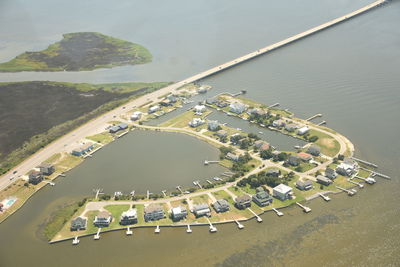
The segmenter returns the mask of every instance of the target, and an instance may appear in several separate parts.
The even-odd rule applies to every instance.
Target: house
[[[325,176],[328,177],[328,178],[333,180],[334,179],[337,177],[337,174],[335,170],[331,168],[327,168],[325,171]]]
[[[297,156],[291,155],[290,157],[289,155],[288,162],[287,160],[288,164],[289,164],[293,166],[298,166],[300,163],[300,158]]]
[[[158,105],[166,107],[168,106],[172,106],[172,103],[168,101],[162,101],[158,103],[160,104]]]
[[[299,126],[297,124],[289,123],[291,124],[286,124],[285,127],[286,130],[290,132],[292,132],[296,130]]]
[[[328,178],[321,175],[319,175],[315,178],[317,179],[317,183],[327,186],[331,184],[332,182],[333,181]]]
[[[246,209],[246,208],[251,206],[251,202],[252,198],[249,195],[245,194],[244,195],[238,196],[235,200],[235,206],[239,209]]]
[[[350,176],[357,172],[358,164],[354,161],[350,159],[346,158],[344,161],[337,166],[336,171],[339,174],[346,176]]]
[[[309,130],[310,130],[308,126],[305,126],[301,128],[297,131],[298,136],[299,135],[303,135],[309,132]]]
[[[233,113],[240,114],[244,112],[246,110],[247,106],[241,103],[237,102],[233,103],[232,102],[229,106],[229,111]]]
[[[205,123],[205,121],[200,118],[193,118],[192,121],[189,122],[189,126],[193,128],[195,128]]]
[[[217,99],[215,98],[208,98],[207,100],[206,98],[206,103],[210,105],[212,105],[216,103],[217,103]]]
[[[202,86],[196,91],[200,94],[205,94],[207,92],[207,88],[203,86]]]
[[[121,130],[124,130],[128,128],[128,124],[124,123],[120,123],[120,124],[110,127],[109,132],[111,133],[115,133]]]
[[[265,143],[259,148],[260,152],[265,151],[270,149],[270,145],[266,143]]]
[[[171,216],[173,221],[178,221],[187,217],[188,213],[186,208],[182,206],[177,206],[179,207],[172,208],[171,212]]]
[[[137,209],[133,208],[130,209],[122,213],[120,220],[120,224],[122,225],[126,225],[135,224],[138,222],[137,212]]]
[[[312,155],[309,154],[304,152],[301,152],[296,155],[301,159],[301,160],[305,162],[309,162],[312,158]]]
[[[202,203],[193,206],[193,212],[197,218],[204,216],[210,217],[211,215],[211,211],[207,203]]]
[[[142,112],[138,111],[137,111],[133,113],[131,117],[131,120],[134,121],[139,120],[141,118],[142,114]]]
[[[39,171],[34,170],[29,173],[29,181],[28,179],[29,183],[30,183],[35,185],[39,183],[43,180],[43,176],[41,172]]]
[[[257,117],[261,117],[265,116],[266,112],[261,109],[253,108],[254,109],[250,109],[248,112],[249,115],[255,115]]]
[[[234,161],[237,161],[235,162],[239,161],[240,157],[241,156],[228,152],[226,156],[227,159]]]
[[[277,127],[277,128],[285,126],[285,124],[286,124],[284,120],[280,119],[278,120],[274,120],[272,124],[273,127]]]
[[[151,221],[159,220],[164,218],[165,217],[163,208],[161,205],[152,203],[154,204],[149,204],[149,205],[145,207],[144,214],[144,218],[146,222]]]
[[[177,101],[177,100],[176,96],[172,95],[168,95],[170,96],[167,96],[167,98],[170,103],[176,103]]]
[[[273,177],[279,177],[281,173],[281,171],[280,170],[276,168],[271,168],[273,169],[268,169],[266,172],[266,176]]]
[[[192,109],[194,110],[196,114],[201,114],[206,111],[206,106],[204,105],[197,105]]]
[[[113,126],[109,128],[109,133],[115,133],[119,131],[121,129],[117,126]]]
[[[112,217],[110,212],[106,211],[102,211],[98,213],[93,222],[96,227],[108,227],[112,220]]]
[[[220,199],[218,200],[217,201],[213,203],[213,207],[217,213],[220,213],[225,212],[230,210],[229,202],[224,199]]]
[[[75,156],[81,156],[89,152],[94,148],[94,144],[92,143],[86,143],[77,148],[73,150],[72,150],[71,154]]]
[[[216,105],[218,106],[216,107],[223,108],[224,108],[228,106],[228,103],[224,101],[220,100],[221,101],[218,101]]]
[[[265,142],[262,140],[258,140],[254,142],[254,147],[258,149],[260,149],[260,148]]]
[[[157,105],[149,107],[148,112],[148,114],[151,114],[156,112],[160,110],[160,106]]]
[[[220,130],[216,132],[215,135],[219,137],[220,138],[224,138],[228,136],[226,135],[228,135],[226,130]]]
[[[37,168],[39,168],[42,175],[48,176],[52,174],[53,172],[54,174],[55,169],[53,165],[48,163],[43,163]]]
[[[255,202],[258,206],[263,207],[271,204],[273,200],[271,195],[265,190],[261,187],[257,188],[257,193],[254,195],[252,197],[253,202]]]
[[[76,231],[85,230],[87,227],[87,219],[82,217],[77,217],[71,221],[70,231]]]
[[[279,199],[283,201],[287,200],[292,198],[292,193],[293,195],[292,188],[284,184],[279,184],[279,185],[273,188],[273,195],[274,197]]]
[[[307,180],[301,180],[299,179],[296,183],[296,187],[301,190],[309,190],[313,188],[313,184],[311,180],[305,179]]]
[[[312,145],[308,148],[307,153],[308,153],[314,156],[319,156],[321,152],[321,148],[319,146],[315,145]]]
[[[213,131],[218,131],[220,129],[220,125],[217,120],[209,120],[208,123],[208,130]]]

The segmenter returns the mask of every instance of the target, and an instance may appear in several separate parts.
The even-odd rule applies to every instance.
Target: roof
[[[80,217],[76,217],[76,218],[72,220],[73,225],[74,224],[79,223],[86,223],[87,219],[85,218]]]
[[[312,157],[313,156],[309,154],[304,152],[301,152],[297,154],[297,156],[304,159]]]
[[[120,128],[120,129],[124,129],[128,127],[128,124],[124,123],[121,123],[116,126]]]
[[[307,179],[305,180],[299,180],[295,183],[298,185],[305,186],[312,185],[312,181]]]
[[[270,196],[268,192],[264,191],[261,191],[257,193],[254,195],[255,198],[260,199],[266,199],[270,198]]]
[[[239,196],[234,200],[237,202],[242,202],[251,201],[251,197],[249,195],[245,194],[240,196]]]
[[[316,178],[316,179],[324,182],[331,183],[332,181],[328,178],[324,176],[320,175],[319,174]]]
[[[186,208],[181,206],[173,208],[172,209],[172,213],[175,214],[179,214],[185,212],[186,212]]]
[[[102,211],[98,213],[97,218],[107,218],[111,216],[111,213],[107,211]]]
[[[260,150],[268,150],[270,148],[269,144],[265,143],[266,144],[261,145]]]
[[[208,204],[204,203],[200,203],[202,204],[198,204],[193,206],[193,210],[196,211],[207,209],[209,209],[209,208]]]
[[[224,207],[229,206],[229,203],[224,199],[221,199],[217,200],[214,204],[214,206],[222,206],[220,207],[226,206]]]
[[[284,184],[280,184],[272,189],[275,191],[283,194],[286,194],[292,191],[292,188]]]
[[[151,204],[145,207],[145,213],[159,212],[164,210],[163,209],[161,205],[157,204]]]
[[[125,217],[130,217],[137,216],[137,210],[135,209],[130,209],[122,213],[123,218],[124,217],[127,216]]]
[[[54,166],[52,164],[48,163],[43,163],[39,165],[39,168],[51,168]]]

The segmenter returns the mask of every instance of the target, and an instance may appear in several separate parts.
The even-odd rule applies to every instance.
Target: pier
[[[118,138],[120,138],[127,134],[129,131],[129,130],[122,133],[121,134],[116,136]]]
[[[356,185],[360,188],[364,188],[364,185],[360,183],[353,181],[350,179],[348,179],[348,182]]]
[[[254,211],[249,208],[246,208],[256,217],[257,221],[257,222],[261,223],[263,221],[262,218],[257,215]]]
[[[316,118],[321,117],[322,117],[322,114],[316,114],[306,119],[306,121],[310,121]]]
[[[371,185],[376,183],[376,180],[374,178],[370,177],[367,178],[356,176],[353,177],[361,180],[364,180],[366,183]]]
[[[343,191],[344,192],[345,192],[350,196],[354,196],[355,194],[355,192],[351,190],[348,190],[344,188],[337,186],[335,187]]]
[[[325,125],[327,123],[324,119],[323,121],[317,124],[318,126]]]
[[[51,186],[55,186],[55,183],[50,181],[43,181],[46,183],[50,185]]]
[[[235,220],[236,223],[239,229],[243,229],[244,228],[244,224],[243,226],[238,220]]]
[[[280,217],[284,215],[283,212],[280,211],[275,208],[272,209],[277,215],[278,216]]]
[[[308,207],[303,205],[298,202],[296,202],[297,205],[301,208],[302,208],[305,213],[307,213],[311,212],[311,208]]]
[[[266,108],[272,108],[276,107],[280,105],[280,103],[275,103],[271,105]]]
[[[204,163],[204,165],[215,164],[219,163],[221,161],[211,161],[205,160]]]
[[[183,192],[180,185],[176,186],[176,189],[180,191],[181,194],[183,194]]]
[[[188,233],[192,233],[192,230],[189,224],[188,223],[186,232]]]
[[[206,182],[210,184],[212,184],[212,182],[211,181],[207,179]]]
[[[73,245],[78,245],[80,241],[78,238],[78,236],[75,236],[75,237],[72,242]]]
[[[199,181],[194,181],[193,183],[194,185],[200,187],[198,188],[202,189],[202,187]]]
[[[155,231],[156,234],[159,234],[160,232],[160,227],[161,226],[157,225]]]
[[[209,229],[210,232],[213,233],[217,232],[217,228],[213,226],[210,220],[208,220],[210,219],[206,217],[207,220],[210,226]]]
[[[161,191],[165,198],[166,196],[167,198],[166,191],[166,190],[163,190]]]
[[[103,192],[103,189],[94,189],[95,195],[95,199],[98,199],[98,196],[101,194],[103,194],[102,190]]]
[[[94,240],[99,240],[100,238],[100,236],[101,228],[99,228],[95,236],[94,235]]]
[[[378,176],[386,179],[390,179],[392,178],[388,176],[374,171],[372,173],[373,176]]]
[[[375,168],[378,168],[378,164],[377,166],[376,164],[363,160],[353,157],[349,157],[352,159],[356,161],[360,162],[369,166],[371,166]]]
[[[131,227],[127,227],[126,235],[128,236],[133,234],[133,231],[129,228]]]
[[[330,197],[325,195],[321,193],[318,193],[319,197],[320,195],[322,199],[323,198],[325,201],[329,201],[332,199]]]

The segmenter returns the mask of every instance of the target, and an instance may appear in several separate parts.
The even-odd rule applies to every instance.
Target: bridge
[[[282,47],[338,24],[365,13],[387,2],[387,0],[378,0],[357,10],[308,30],[271,45],[265,47],[217,66],[205,71],[146,95],[133,100],[126,104],[106,113],[58,139],[40,150],[4,175],[0,177],[0,190],[2,190],[14,182],[15,177],[13,172],[17,172],[23,174],[28,172],[56,153],[65,152],[69,151],[71,145],[89,136],[97,133],[95,130],[106,126],[110,119],[123,115],[127,110],[155,101],[167,93],[175,93],[181,87],[187,84],[198,81],[202,79],[213,75],[257,57],[265,54]]]

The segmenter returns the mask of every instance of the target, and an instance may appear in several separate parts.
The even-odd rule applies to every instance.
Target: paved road
[[[179,88],[189,83],[197,81],[256,57],[289,44],[323,30],[361,14],[386,2],[385,0],[379,0],[348,14],[288,38],[284,40],[260,49],[254,52],[245,55],[190,77],[186,79],[134,100],[125,105],[129,109],[143,104],[150,100],[155,101],[160,97],[168,93],[174,93]],[[100,128],[105,128],[108,122],[115,116],[117,117],[126,111],[119,107],[98,118],[91,121],[53,142],[24,161],[16,167],[0,177],[0,190],[2,190],[15,181],[10,179],[26,173],[54,154],[61,152],[68,151],[68,147],[72,144],[78,142],[86,137],[98,132]],[[19,172],[14,176],[14,170]]]

